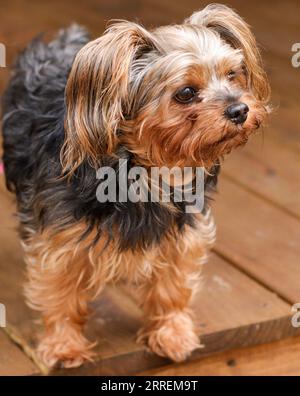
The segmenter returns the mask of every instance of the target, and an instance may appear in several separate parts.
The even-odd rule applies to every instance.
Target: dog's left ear
[[[119,21],[109,27],[101,37],[90,42],[81,49],[75,57],[67,83],[65,95],[66,103],[65,136],[65,141],[61,151],[61,161],[63,169],[63,173],[71,175],[86,158],[93,167],[99,166],[103,155],[112,153],[117,143],[117,134],[118,126],[130,109],[129,89],[131,69],[133,62],[142,52],[153,50],[154,42],[151,33],[138,24],[125,21]]]
[[[270,95],[270,89],[267,77],[262,65],[262,62],[255,38],[246,22],[234,11],[230,8],[221,4],[211,4],[202,10],[194,13],[184,22],[191,24],[205,27],[216,31],[221,37],[225,41],[233,47],[242,50],[244,57],[244,61],[249,83],[252,91],[258,100],[267,103]]]

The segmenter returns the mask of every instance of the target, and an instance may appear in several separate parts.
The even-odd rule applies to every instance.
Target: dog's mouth
[[[238,136],[245,137],[243,136],[248,136],[254,132],[258,129],[259,129],[262,123],[261,122],[258,118],[255,118],[252,122],[251,128],[247,127],[247,123],[242,124],[238,125],[234,128],[230,129],[230,131],[225,131],[220,138],[216,140],[215,144],[218,145],[226,143],[234,139]]]
[[[238,127],[230,129],[230,131],[226,130],[228,131],[224,130],[224,131],[221,135],[213,144],[214,146],[217,145],[221,145],[230,141],[234,139],[239,135],[244,135],[246,131],[245,132],[245,128],[242,127],[244,126],[238,126]]]
[[[240,133],[241,133],[241,130],[237,130],[226,134],[215,142],[215,144],[221,144],[229,141],[234,138]]]

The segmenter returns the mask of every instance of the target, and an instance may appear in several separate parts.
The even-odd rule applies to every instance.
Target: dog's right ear
[[[87,44],[80,50],[75,58],[67,83],[65,95],[66,100],[65,139],[61,152],[61,161],[64,174],[71,175],[86,158],[93,167],[100,166],[102,154],[112,154],[117,143],[117,129],[124,117],[130,110],[129,85],[132,62],[142,51],[154,49],[154,40],[151,34],[138,24],[125,21],[118,21],[107,29],[103,36]]]

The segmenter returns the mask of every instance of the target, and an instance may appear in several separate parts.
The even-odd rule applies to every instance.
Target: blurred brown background
[[[96,312],[88,328],[88,333],[99,342],[96,365],[88,365],[67,374],[132,374],[151,369],[154,374],[188,374],[199,375],[222,374],[230,375],[239,374],[300,374],[300,342],[296,336],[300,330],[291,325],[291,306],[300,300],[300,68],[291,67],[292,45],[300,41],[300,2],[296,0],[280,1],[263,0],[245,1],[226,1],[251,25],[261,47],[272,90],[273,113],[268,126],[250,141],[244,149],[236,151],[225,162],[214,208],[218,229],[218,239],[208,265],[204,269],[204,288],[194,305],[200,333],[205,348],[195,353],[193,362],[161,368],[171,362],[148,354],[134,342],[135,333],[140,323],[141,314],[132,294],[123,289],[109,289],[96,306]],[[75,22],[86,26],[95,38],[101,34],[110,18],[136,20],[149,28],[165,24],[179,23],[193,12],[207,5],[208,1],[188,0],[175,2],[170,0],[54,0],[50,1],[32,0],[0,0],[0,42],[6,45],[8,68],[0,68],[0,96],[6,84],[12,60],[28,41],[43,31],[49,38],[60,28]],[[34,314],[25,306],[21,288],[24,266],[12,214],[14,210],[12,198],[6,192],[2,174],[0,186],[0,302],[7,306],[7,327],[0,334],[0,374],[39,374],[44,369],[35,354],[34,348],[40,329],[32,320]]]

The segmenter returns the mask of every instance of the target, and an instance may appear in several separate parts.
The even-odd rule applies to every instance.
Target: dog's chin
[[[231,131],[228,133],[223,133],[220,138],[219,138],[215,141],[213,145],[222,145],[222,144],[230,141],[235,139],[237,135],[239,135],[241,132],[241,130],[236,129],[232,131]]]
[[[218,138],[213,142],[212,147],[221,147],[223,146],[225,150],[230,147],[233,149],[234,147],[238,147],[246,143],[251,135],[255,134],[255,133],[260,127],[262,123],[261,119],[257,117],[252,117],[243,124],[234,126],[230,126],[230,128],[224,129],[220,134]]]
[[[220,133],[218,137],[212,145],[221,145],[224,143],[231,142],[234,146],[234,143],[238,143],[240,141],[247,140],[261,125],[261,120],[256,117],[252,117],[252,119],[248,121],[244,124],[234,126],[230,125],[231,126],[223,129]]]
[[[247,128],[243,126],[239,126],[232,128],[228,131],[222,131],[217,138],[210,142],[205,144],[205,143],[196,147],[192,156],[191,156],[194,160],[194,165],[199,166],[210,167],[229,154],[235,149],[241,147],[245,145],[252,134],[259,128],[260,124],[255,124],[255,127],[251,128]],[[189,162],[188,156],[186,161]]]

